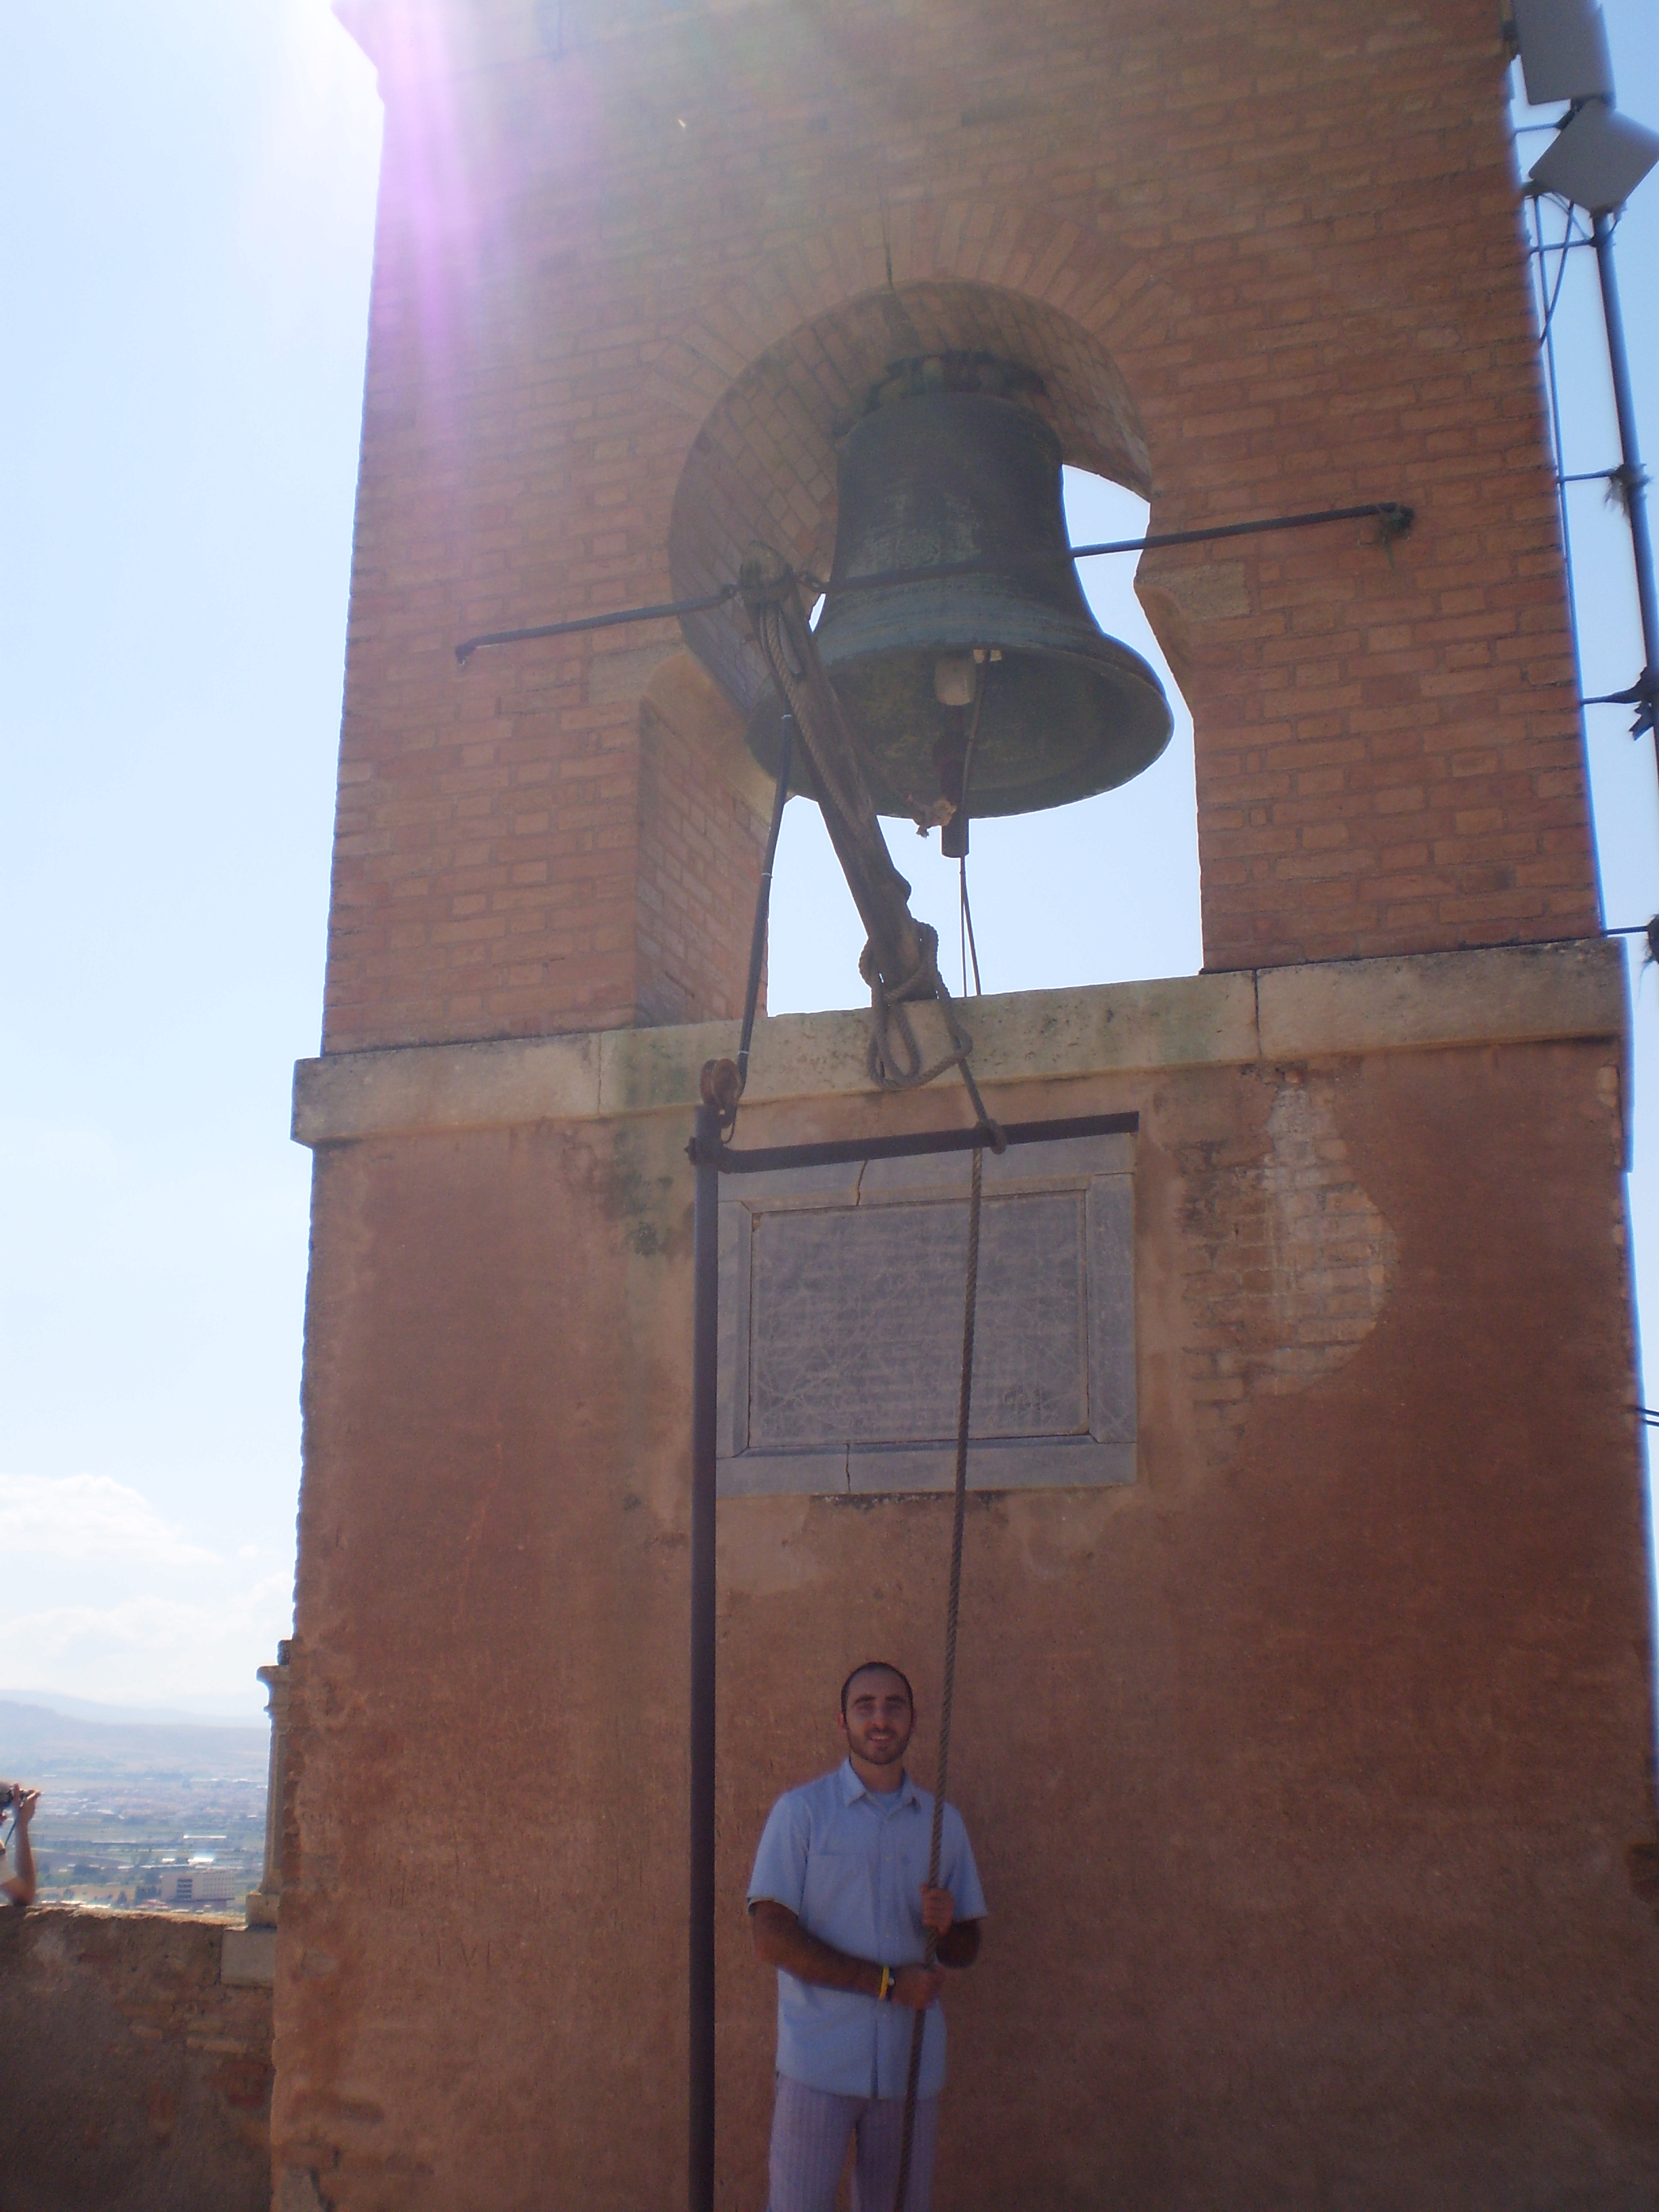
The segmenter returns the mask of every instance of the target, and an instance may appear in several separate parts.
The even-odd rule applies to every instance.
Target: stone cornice
[[[982,1085],[1212,1065],[1276,1064],[1367,1054],[1596,1037],[1618,1041],[1623,1058],[1629,1014],[1623,950],[1616,941],[1590,940],[1287,967],[985,998],[965,1011],[975,1039],[975,1070]],[[398,1133],[616,1117],[694,1107],[702,1064],[736,1052],[738,1024],[720,1023],[474,1042],[422,1045],[324,1056],[296,1064],[292,1135],[307,1147]],[[782,1016],[758,1025],[746,1098],[751,1103],[866,1094],[866,1013],[850,1012]]]

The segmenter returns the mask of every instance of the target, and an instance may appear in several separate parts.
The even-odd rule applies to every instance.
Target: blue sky
[[[289,1621],[309,1160],[286,1137],[291,1062],[317,1048],[343,647],[380,117],[371,70],[319,0],[10,0],[0,107],[0,294],[9,303],[0,478],[0,722],[11,830],[0,886],[3,1309],[0,1309],[0,1546],[10,1595],[0,1686],[257,1716],[263,1695],[252,1677]],[[1122,795],[1030,823],[977,826],[972,884],[988,990],[1187,972],[1200,963],[1189,727],[1184,719],[1164,762]],[[854,1002],[857,928],[814,816],[798,802],[786,828],[773,945],[775,1007]],[[1630,745],[1617,711],[1591,715],[1590,752],[1608,919],[1639,922],[1659,906],[1659,805],[1651,747]],[[1626,684],[1640,665],[1626,535],[1593,485],[1572,495],[1588,690]],[[1572,265],[1559,311],[1571,470],[1616,459],[1591,272]],[[1659,177],[1632,204],[1619,245],[1644,438],[1659,452]],[[1659,976],[1638,994],[1638,1171],[1632,1189],[1650,1336],[1659,1345]],[[1607,0],[1622,106],[1659,125],[1659,43],[1644,0]],[[954,871],[898,832],[919,906],[955,945]],[[1128,534],[1141,510],[1127,494],[1074,483],[1074,535]],[[1102,623],[1157,658],[1119,562],[1099,584]]]

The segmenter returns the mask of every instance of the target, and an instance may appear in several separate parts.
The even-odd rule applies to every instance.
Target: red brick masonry
[[[692,585],[754,529],[821,557],[834,533],[830,430],[884,362],[942,336],[1034,362],[1069,457],[1147,488],[1158,529],[1389,497],[1416,507],[1417,530],[1388,558],[1358,527],[1149,556],[1142,589],[1195,711],[1206,962],[1224,968],[1571,934],[1595,925],[1596,900],[1566,620],[1506,118],[1504,59],[1492,0],[1279,0],[1243,9],[1180,0],[951,4],[542,7],[522,0],[350,0],[343,10],[380,64],[387,126],[365,417],[327,994],[327,1048],[583,1029],[727,1012],[742,978],[734,936],[699,882],[671,915],[665,854],[695,811],[720,898],[741,907],[752,888],[757,830],[707,766],[701,800],[641,761],[639,697],[651,662],[679,643],[673,626],[524,647],[456,669],[452,647],[469,633],[661,599]],[[741,686],[740,625],[702,626],[698,647]]]

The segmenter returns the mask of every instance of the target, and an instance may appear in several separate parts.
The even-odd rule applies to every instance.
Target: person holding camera
[[[30,1824],[39,1802],[40,1792],[18,1784],[0,1782],[0,1820],[10,1817],[10,1833],[0,1845],[0,1893],[20,1910],[32,1904],[37,1892],[36,1874],[29,1833]]]

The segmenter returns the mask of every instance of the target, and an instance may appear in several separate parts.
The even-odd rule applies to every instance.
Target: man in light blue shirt
[[[782,1796],[767,1820],[748,1892],[757,1954],[778,1970],[777,2089],[771,2142],[769,2212],[831,2212],[849,2136],[856,2138],[853,2212],[928,2212],[939,2094],[945,2080],[945,2030],[938,1999],[945,1967],[966,1968],[977,1957],[985,1902],[963,1824],[953,1808],[945,1807],[939,1885],[928,1887],[933,1798],[911,1783],[902,1762],[915,1723],[913,1692],[904,1674],[886,1662],[865,1662],[842,1686],[840,1728],[848,1754],[839,1770]],[[894,2207],[912,2023],[923,2015],[920,2095],[906,2206]],[[927,1930],[936,1933],[939,1967],[924,1965]]]

